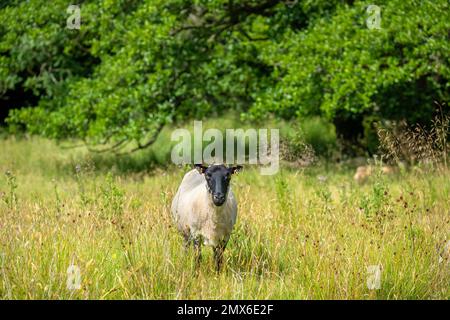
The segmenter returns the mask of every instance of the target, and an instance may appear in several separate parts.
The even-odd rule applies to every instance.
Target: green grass
[[[156,166],[154,161],[158,154],[147,151],[119,159],[106,155],[98,156],[89,154],[85,149],[62,149],[54,143],[39,138],[21,139],[11,137],[0,141],[0,297],[4,299],[218,299],[446,299],[450,297],[448,252],[443,251],[449,238],[450,206],[450,180],[448,171],[436,173],[413,170],[388,177],[374,176],[362,187],[352,182],[353,169],[336,165],[295,170],[284,169],[276,176],[261,176],[257,168],[246,167],[233,181],[233,188],[239,202],[238,221],[225,254],[225,267],[222,273],[216,275],[210,248],[204,248],[204,258],[199,271],[195,273],[193,252],[183,253],[181,238],[172,225],[169,209],[172,198],[183,175],[189,169],[170,166]],[[81,289],[72,291],[67,288],[67,269],[72,264],[78,266],[81,272]],[[368,269],[371,265],[381,265],[381,287],[377,290],[367,289]]]

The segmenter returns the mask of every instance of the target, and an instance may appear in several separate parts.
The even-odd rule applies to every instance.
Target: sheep
[[[183,236],[185,248],[188,248],[190,244],[193,244],[196,254],[196,264],[199,265],[201,258],[201,248],[202,244],[213,247],[215,263],[217,271],[220,271],[223,259],[224,252],[237,218],[237,202],[230,186],[231,175],[241,170],[242,166],[227,167],[223,164],[219,165],[215,164],[207,167],[200,164],[196,164],[194,169],[188,172],[184,177],[172,202],[171,210],[173,218],[177,228]]]
[[[373,167],[369,165],[370,166],[361,166],[357,167],[356,172],[354,176],[354,180],[359,183],[363,183],[366,182],[376,169]],[[394,168],[390,166],[381,166],[381,173],[387,175],[393,174],[394,172]]]

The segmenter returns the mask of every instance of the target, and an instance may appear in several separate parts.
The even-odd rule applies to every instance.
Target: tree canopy
[[[0,107],[9,111],[8,124],[12,130],[22,130],[56,139],[79,138],[91,145],[107,144],[119,149],[132,141],[137,149],[151,145],[165,124],[233,111],[241,113],[243,120],[255,121],[271,117],[290,119],[312,115],[324,116],[337,124],[338,133],[345,134],[347,119],[362,123],[365,116],[383,119],[405,119],[412,122],[426,122],[432,118],[434,101],[448,102],[450,89],[450,9],[448,0],[424,1],[377,1],[381,16],[380,28],[369,28],[367,24],[369,3],[361,1],[191,0],[124,0],[81,1],[81,29],[68,29],[66,25],[69,14],[67,1],[32,0],[28,1],[8,0],[0,4]]]

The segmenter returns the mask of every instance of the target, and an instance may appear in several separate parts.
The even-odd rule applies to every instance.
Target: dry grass
[[[111,166],[110,171],[100,160],[90,158],[84,150],[62,150],[44,139],[17,140],[10,138],[0,141],[0,297],[16,299],[193,299],[197,298],[258,299],[450,299],[449,272],[449,259],[444,248],[449,239],[450,207],[450,181],[448,172],[400,172],[394,176],[373,175],[364,186],[354,184],[352,170],[335,166],[326,171],[320,167],[289,171],[285,170],[272,177],[260,176],[258,170],[247,168],[233,180],[233,186],[239,202],[238,223],[225,254],[225,270],[219,274],[215,274],[210,250],[205,250],[204,259],[197,276],[194,271],[193,252],[183,253],[181,239],[172,226],[169,211],[170,203],[182,176],[187,168],[154,169],[146,173],[123,173]],[[81,270],[81,289],[69,290],[67,286],[67,269],[72,263]],[[381,265],[381,289],[368,290],[369,265]]]
[[[380,147],[386,159],[397,163],[404,162],[411,165],[424,165],[433,167],[433,169],[438,169],[442,166],[448,169],[448,155],[450,151],[450,142],[448,138],[450,131],[450,115],[444,114],[442,106],[438,104],[439,108],[439,112],[434,118],[428,128],[418,124],[410,125],[404,121],[387,128],[381,128],[377,131],[380,142]]]

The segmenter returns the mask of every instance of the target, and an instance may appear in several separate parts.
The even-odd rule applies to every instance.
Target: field
[[[172,197],[184,173],[190,168],[170,166],[148,166],[142,153],[115,160],[111,156],[90,154],[84,148],[64,149],[52,142],[38,138],[19,139],[8,137],[0,141],[0,298],[5,299],[376,299],[449,299],[450,178],[447,170],[432,171],[411,167],[390,176],[376,174],[362,186],[353,181],[354,167],[333,164],[283,170],[275,176],[261,176],[258,169],[248,166],[233,179],[233,189],[239,201],[238,221],[225,253],[225,268],[220,274],[215,273],[211,250],[205,247],[201,268],[196,273],[193,251],[183,252],[181,238],[172,225],[169,209]]]

